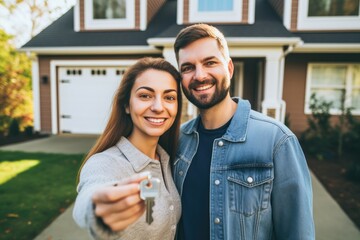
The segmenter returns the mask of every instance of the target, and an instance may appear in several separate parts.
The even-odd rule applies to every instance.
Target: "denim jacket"
[[[303,152],[295,135],[283,124],[252,110],[248,101],[234,98],[238,105],[232,120],[225,134],[221,138],[214,140],[210,172],[210,191],[209,195],[210,211],[210,233],[211,239],[235,239],[239,240],[249,239],[253,240],[282,239],[300,240],[315,239],[315,234],[312,209],[312,191],[310,175]],[[174,180],[180,195],[183,191],[183,184],[189,167],[197,149],[199,139],[197,129],[200,118],[198,117],[182,125],[178,150],[174,165]]]

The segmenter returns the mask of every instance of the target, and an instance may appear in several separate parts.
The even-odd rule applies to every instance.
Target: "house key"
[[[144,200],[145,200],[146,208],[146,222],[150,225],[153,221],[153,217],[152,215],[153,211],[153,207],[155,204],[155,199],[159,194],[160,184],[160,180],[157,178],[147,178],[149,179],[145,179],[140,182],[140,198]]]

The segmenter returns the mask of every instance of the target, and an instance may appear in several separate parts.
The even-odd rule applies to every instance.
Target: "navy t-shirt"
[[[212,154],[213,143],[215,139],[222,137],[225,133],[231,121],[231,118],[225,125],[217,129],[207,130],[202,124],[201,119],[198,126],[199,140],[199,144],[198,149],[190,165],[184,181],[182,196],[182,215],[179,226],[178,239],[185,240],[206,240],[210,239],[210,218],[209,214],[210,210],[209,208],[210,178],[210,170]]]

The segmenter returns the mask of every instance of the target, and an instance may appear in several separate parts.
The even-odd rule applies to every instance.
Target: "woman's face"
[[[176,80],[168,72],[152,69],[148,69],[137,77],[131,91],[129,105],[126,109],[126,111],[131,117],[133,124],[133,130],[130,135],[133,137],[156,137],[158,138],[170,128],[175,120],[178,109],[178,92]]]

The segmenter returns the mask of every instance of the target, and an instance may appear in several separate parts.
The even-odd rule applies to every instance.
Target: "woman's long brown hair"
[[[87,160],[93,155],[103,151],[115,145],[119,141],[122,136],[128,137],[132,131],[133,125],[130,115],[125,112],[125,108],[129,105],[131,90],[138,76],[142,73],[149,69],[153,69],[168,72],[177,81],[177,91],[178,111],[174,123],[160,138],[159,143],[166,151],[172,160],[175,156],[181,119],[182,99],[180,84],[181,77],[175,67],[165,60],[161,58],[155,58],[147,57],[138,60],[136,63],[127,69],[122,79],[114,97],[112,104],[111,113],[105,129],[87,155],[84,160],[79,170],[77,178],[77,182],[79,183],[80,173]],[[152,80],[157,81],[157,78]]]

